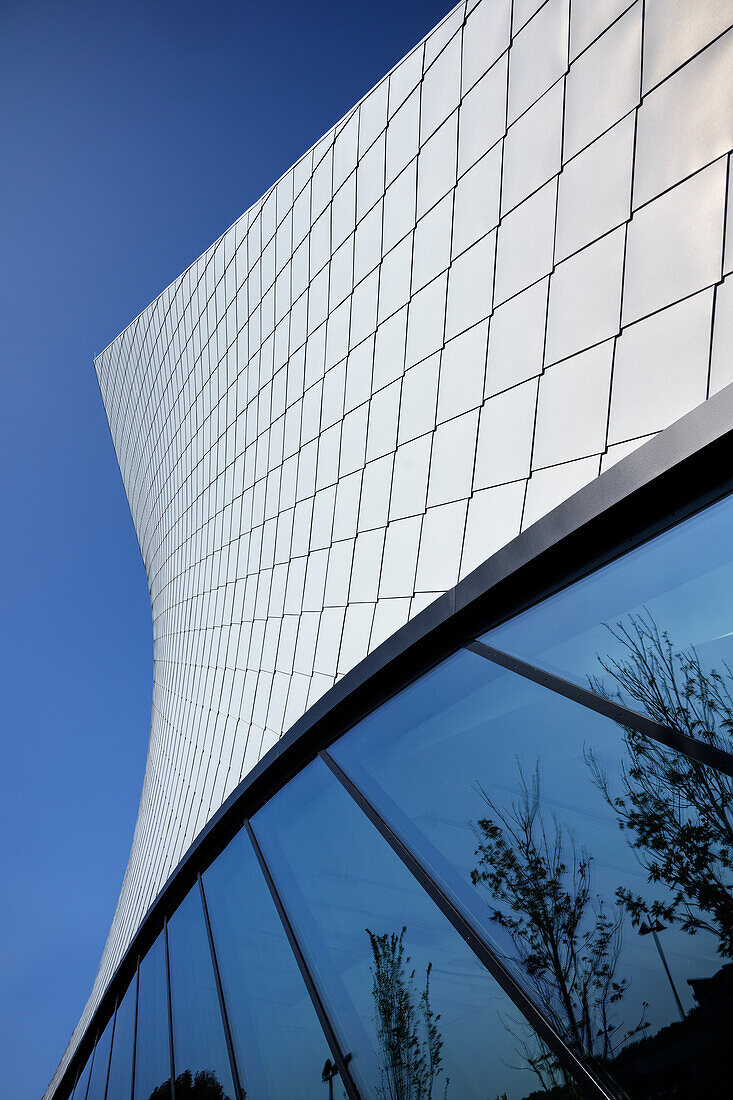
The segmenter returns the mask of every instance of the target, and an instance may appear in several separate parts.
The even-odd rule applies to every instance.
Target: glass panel
[[[92,1052],[78,1078],[73,1095],[73,1100],[85,1100],[89,1080],[94,1050]]]
[[[342,1043],[362,1095],[385,1100],[436,1096],[454,1100],[519,1099],[537,1090],[539,1083],[516,1046],[530,1042],[516,1009],[321,761],[316,760],[258,812],[253,823]]]
[[[87,1100],[105,1100],[105,1092],[106,1088],[113,1028],[114,1016],[112,1016],[103,1031],[97,1043],[87,1096]]]
[[[328,1094],[322,1074],[331,1054],[247,835],[241,831],[203,876],[213,935],[242,1086],[252,1100],[289,1100],[293,1095],[293,1082],[298,1082],[298,1097],[323,1100]]]
[[[633,1098],[725,1096],[728,1072],[721,1055],[733,1005],[733,786],[732,781],[533,683],[463,650],[408,688],[355,727],[329,751],[464,910],[489,934],[501,933],[503,950],[559,1033],[585,1056],[606,1065]],[[528,1057],[544,1081],[558,1078],[555,1060],[507,1013],[506,1027],[518,1043],[513,1060]]]
[[[169,1100],[171,1093],[170,1080],[171,1072],[165,946],[164,933],[161,933],[139,965],[139,982],[135,1061],[134,1100]]]
[[[133,1050],[135,1022],[135,1009],[137,978],[135,975],[117,1008],[115,1021],[107,1091],[107,1100],[131,1100],[132,1093]]]
[[[212,1100],[232,1100],[234,1090],[199,888],[197,883],[168,922],[168,937],[176,1095],[199,1096]]]
[[[730,750],[733,715],[733,613],[729,599],[720,598],[733,590],[733,499],[728,497],[486,634],[484,642],[617,700],[666,724]]]

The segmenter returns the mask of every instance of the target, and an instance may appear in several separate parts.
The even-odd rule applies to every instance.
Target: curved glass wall
[[[165,928],[139,964],[134,1079],[134,1100],[171,1100],[171,1070],[170,1025],[165,934]]]
[[[86,1095],[90,1077],[93,1062],[94,1052],[92,1052],[82,1070],[80,1074],[73,1092],[73,1100],[86,1100]]]
[[[689,835],[686,850],[672,848],[687,833],[698,832],[704,823],[686,810],[681,818],[674,777],[690,775],[708,798],[731,781],[634,732],[624,734],[613,721],[499,667],[484,675],[488,662],[472,653],[460,653],[412,687],[342,739],[330,752],[437,880],[511,966],[565,1042],[584,1057],[627,1078],[625,1052],[634,1046],[640,1063],[652,1037],[666,1031],[673,1043],[696,1002],[695,986],[711,980],[719,970],[727,929],[692,909],[692,898],[681,896],[679,879],[685,875],[691,888],[692,862],[700,857],[698,836]],[[544,1070],[556,1081],[558,1069],[545,1046],[524,1028],[514,1058],[543,1059]],[[733,883],[717,856],[724,837],[711,835],[706,874],[716,860],[727,900]],[[432,697],[437,707],[429,714],[424,704]]]
[[[137,976],[135,976],[118,1004],[114,1019],[114,1028],[106,1094],[106,1100],[130,1100],[132,1093],[133,1063],[137,989]]]
[[[725,499],[482,636],[487,644],[567,679],[693,737],[702,737],[730,752],[733,709],[730,668],[733,663],[733,627],[730,604],[733,587],[733,508]]]
[[[504,1095],[510,1100],[528,1095],[536,1087],[530,1067],[514,1058],[511,1027],[520,1027],[513,1004],[324,764],[317,759],[253,818],[253,824],[332,1018],[336,1021],[343,1048],[352,1054],[351,1067],[361,1096],[455,1096],[471,1100]]]
[[[324,1096],[323,1069],[332,1056],[254,852],[243,830],[203,875],[204,890],[211,917],[213,941],[221,975],[224,999],[242,1086],[248,1096],[274,1100],[287,1096],[293,1081],[302,1082],[303,1095]]]
[[[726,1056],[733,999],[733,676],[733,537],[733,500],[727,498],[482,636],[482,643],[458,651],[388,700],[342,735],[271,797],[241,828],[172,913],[101,1034],[75,1085],[73,1100],[284,1100],[291,1097],[376,1100],[511,1100],[627,1097],[635,1100],[729,1096]],[[562,687],[568,680],[584,690],[574,699]]]
[[[221,1096],[222,1100],[233,1100],[235,1092],[210,951],[200,890],[197,884],[191,891],[170,920],[167,927],[170,964],[170,986],[174,1064],[176,1069],[175,1093],[188,1092]]]
[[[89,1084],[85,1100],[105,1100],[105,1098],[114,1024],[114,1016],[112,1016],[103,1031],[96,1044]]]

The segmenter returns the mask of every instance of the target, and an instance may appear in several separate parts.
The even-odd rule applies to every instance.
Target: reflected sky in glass
[[[135,975],[117,1008],[112,1046],[107,1092],[107,1100],[130,1100],[132,1089],[133,1051],[135,1020],[135,1005],[137,981],[137,975]]]
[[[87,1095],[87,1100],[105,1100],[105,1095],[114,1020],[114,1014],[108,1022],[96,1045],[91,1075]]]
[[[717,700],[723,708],[713,728],[721,747],[731,748],[729,734],[720,719],[733,717],[733,701],[727,694],[733,686],[728,666],[733,664],[733,609],[727,596],[733,589],[733,500],[726,498],[482,636],[488,644],[607,695],[618,697],[626,705],[694,735],[700,732],[694,722],[706,709],[697,698],[685,697],[685,683],[689,673],[706,678],[705,690],[709,701]],[[715,671],[723,677],[720,683],[710,676]]]
[[[168,1082],[168,1095],[171,1072],[166,967],[164,933],[162,932],[140,963],[135,1061],[134,1100],[147,1100],[156,1088]]]
[[[204,886],[238,1066],[246,1094],[259,1100],[287,1100],[292,1094],[293,1082],[298,1082],[298,1097],[322,1100],[328,1094],[322,1081],[322,1070],[331,1054],[248,837],[241,831],[203,876]]]
[[[694,981],[714,977],[724,981],[720,951],[733,947],[732,867],[725,847],[730,827],[720,806],[732,791],[728,780],[636,735],[626,735],[616,723],[463,650],[385,704],[329,749],[332,755],[476,923],[498,942],[559,1032],[587,1055],[609,1060],[632,1041],[644,1040],[679,1020],[679,1010],[652,935],[638,934],[653,912],[664,926],[658,937],[685,1014],[696,1005]],[[700,860],[706,861],[697,886],[719,882],[717,920],[681,891],[677,880]],[[595,1006],[587,1019],[592,1040],[577,1034],[578,1007],[590,973],[607,969],[607,991],[594,987]],[[661,854],[640,841],[658,842],[661,834],[652,831],[647,806],[667,839],[667,879],[650,883],[651,869]],[[563,988],[559,969],[547,964],[556,943],[571,975]],[[705,925],[714,922],[718,935],[699,925],[692,936],[684,927],[691,912]],[[566,951],[572,935],[577,937],[578,951]],[[566,992],[576,1007],[563,1009]],[[703,809],[697,814],[690,803],[696,798]],[[577,906],[575,924],[568,911]]]
[[[235,1096],[234,1090],[199,887],[197,882],[168,923],[168,936],[174,1059],[177,1093],[189,1082],[180,1082],[181,1074],[190,1073],[193,1084],[201,1089],[219,1082],[226,1100]]]
[[[421,1073],[428,1072],[433,1095],[480,1100],[506,1094],[508,1100],[518,1100],[540,1087],[538,1080],[517,1053],[513,1029],[527,1030],[516,1009],[321,761],[316,760],[252,819],[256,832],[344,1046],[353,1057],[351,1067],[363,1096],[420,1095],[419,1087],[429,1088]]]
[[[80,1074],[75,1087],[73,1095],[73,1100],[85,1100],[92,1065],[93,1053],[92,1052]]]

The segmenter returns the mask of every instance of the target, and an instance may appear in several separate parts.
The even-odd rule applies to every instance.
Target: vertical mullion
[[[240,1082],[239,1075],[224,996],[219,967],[211,928],[207,902],[200,872],[197,876],[210,954],[217,992],[222,1022],[230,1064],[230,1068],[237,1100],[242,1100],[245,1095]]]
[[[110,1044],[103,1096],[104,1100],[106,1100],[108,1088],[112,1053],[114,1043],[114,1039],[116,1027],[116,1017],[121,998],[120,999],[119,995],[115,1003],[115,1010],[112,1019],[112,1031],[110,1039]]]
[[[348,1057],[343,1056],[338,1041],[295,933],[281,899],[268,865],[248,818],[244,823],[246,830],[295,959],[302,976],[320,1024],[323,1031],[349,1100],[360,1100],[360,1095],[347,1067]]]
[[[74,1100],[74,1095],[79,1078],[81,1074],[81,1071],[78,1071],[74,1078],[74,1082],[68,1095],[68,1100]]]
[[[135,984],[135,1003],[134,1016],[133,1039],[132,1064],[131,1087],[131,1100],[135,1100],[135,1087],[136,1065],[138,1018],[139,1012],[139,968],[140,960],[138,956],[134,978]]]
[[[175,1073],[173,1039],[172,1008],[170,985],[170,970],[167,926],[169,921],[165,918],[163,931],[165,951],[166,990],[167,1000],[168,1031],[169,1043],[171,1095],[172,1100],[175,1100]]]
[[[89,1074],[87,1080],[87,1085],[85,1091],[83,1100],[86,1100],[91,1082],[91,1077],[93,1070],[94,1061],[96,1053],[97,1044],[99,1040],[99,1033],[97,1033],[90,1057],[89,1064]],[[82,1098],[78,1099],[82,1100]]]
[[[402,842],[361,790],[325,749],[321,750],[319,756],[394,852],[510,999],[555,1054],[561,1063],[595,1100],[613,1100],[618,1091],[598,1080],[594,1072],[568,1047],[536,1005],[533,1000],[490,947],[480,933],[437,883],[428,870],[406,844]]]

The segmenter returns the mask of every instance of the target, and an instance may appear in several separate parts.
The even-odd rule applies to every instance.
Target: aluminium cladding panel
[[[730,5],[720,0],[572,0],[481,0],[461,4],[97,358],[96,370],[150,586],[154,633],[154,697],[148,762],[129,865],[93,992],[62,1063],[63,1067],[148,906],[198,832],[257,760],[335,681],[415,614],[529,524],[733,379],[733,229],[730,151],[733,146],[733,36]]]

